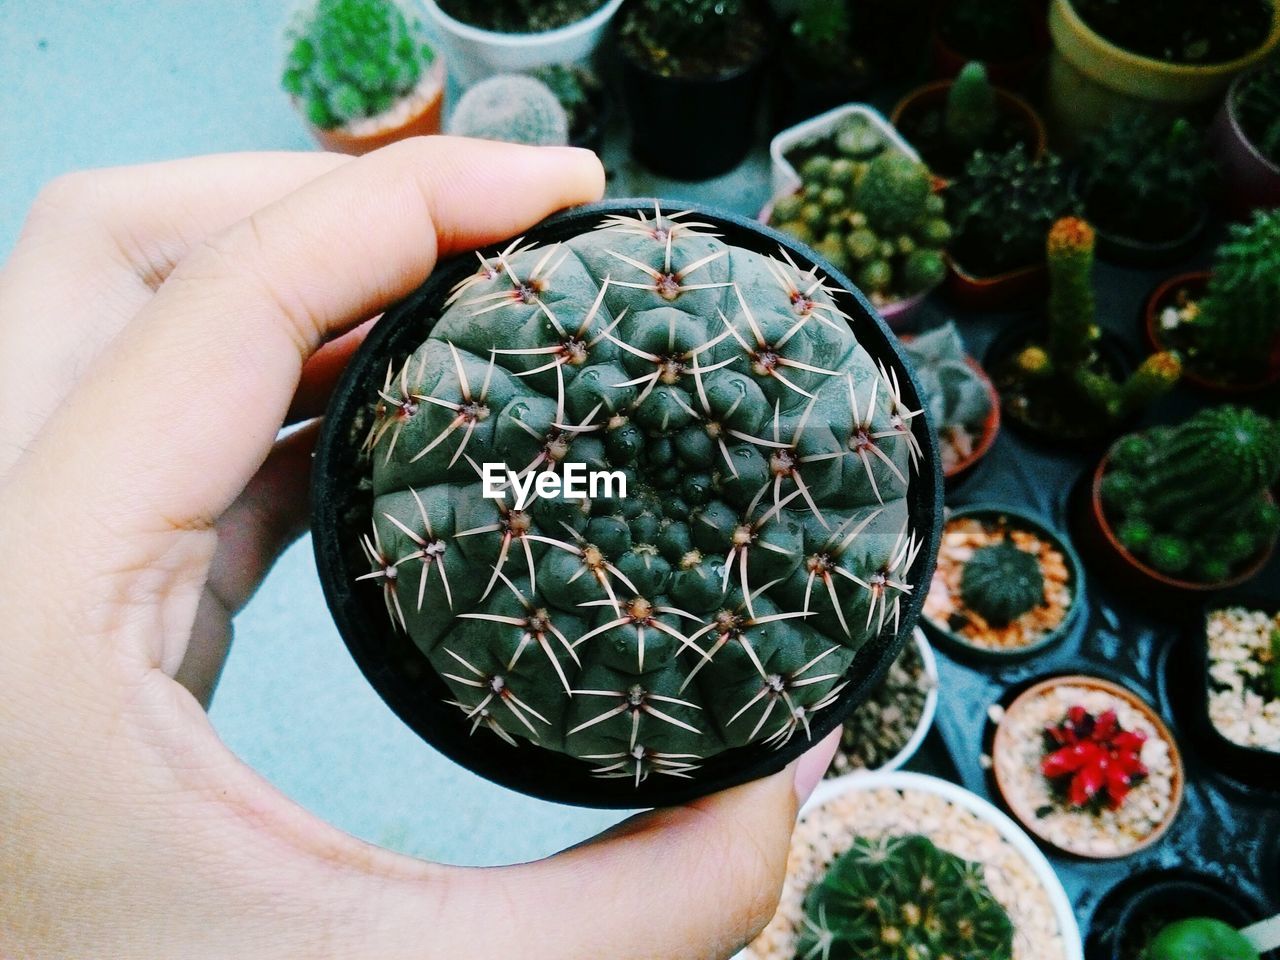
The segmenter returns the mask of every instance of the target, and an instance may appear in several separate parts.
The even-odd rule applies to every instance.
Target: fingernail
[[[821,781],[833,758],[840,741],[842,728],[837,728],[822,741],[804,754],[797,763],[794,783],[798,804],[803,805],[808,799]]]

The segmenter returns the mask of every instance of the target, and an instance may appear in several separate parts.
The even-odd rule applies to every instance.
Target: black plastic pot
[[[631,151],[636,160],[656,174],[680,180],[699,181],[723,174],[739,165],[756,141],[768,48],[763,49],[756,61],[734,72],[716,78],[690,78],[661,76],[626,54],[625,45],[621,45],[621,95],[631,126]]]
[[[389,361],[401,362],[426,338],[451,287],[475,271],[475,260],[470,254],[442,263],[418,290],[387,310],[345,370],[332,397],[316,453],[312,491],[312,529],[319,576],[338,629],[362,672],[390,707],[415,732],[453,760],[496,783],[547,800],[606,809],[675,805],[777,772],[845,720],[848,714],[870,696],[910,635],[923,603],[924,590],[913,591],[896,634],[886,632],[860,649],[848,673],[853,679],[835,703],[812,723],[812,741],[797,736],[779,750],[757,744],[729,751],[707,760],[692,781],[656,776],[641,782],[595,778],[588,763],[523,742],[514,747],[482,731],[471,737],[469,720],[445,702],[453,696],[411,639],[391,628],[376,591],[356,590],[355,577],[369,569],[356,540],[367,525],[372,503],[367,463],[359,453],[369,414],[369,398],[382,383]],[[910,363],[902,356],[892,333],[850,281],[792,238],[736,215],[680,204],[715,229],[729,243],[771,255],[784,248],[801,268],[817,267],[840,292],[836,297],[862,347],[899,371],[904,401],[912,410],[922,406]],[[927,466],[911,486],[911,506],[925,543],[909,576],[914,584],[930,582],[941,523],[943,488],[935,435],[921,417],[914,429]],[[592,230],[607,216],[654,208],[654,199],[618,199],[561,213],[525,233],[525,241],[549,244]]]

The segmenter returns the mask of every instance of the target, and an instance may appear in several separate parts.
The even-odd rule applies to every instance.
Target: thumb
[[[839,742],[839,729],[782,772],[675,808],[651,811],[628,820],[594,840],[537,863],[484,872],[499,923],[477,924],[475,956],[520,956],[534,960],[667,960],[726,959],[752,939],[774,915],[779,900],[797,810],[820,780]],[[480,946],[488,938],[503,941]]]

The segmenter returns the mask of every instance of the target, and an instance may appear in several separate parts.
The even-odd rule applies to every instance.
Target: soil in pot
[[[945,523],[937,565],[923,611],[926,622],[956,645],[983,653],[1008,654],[1031,653],[1061,638],[1076,614],[1080,572],[1073,554],[1038,524],[1013,514],[980,510],[954,515]]]
[[[1232,606],[1209,611],[1206,622],[1206,632],[1209,697],[1209,719],[1222,737],[1235,745],[1280,755],[1280,613],[1270,613],[1242,606]]]
[[[991,153],[1003,153],[1021,143],[1032,158],[1041,156],[1046,146],[1046,135],[1042,124],[1030,106],[1020,98],[1000,89],[996,91],[997,121],[985,139],[975,147],[958,145],[946,128],[946,102],[954,81],[941,81],[919,88],[906,96],[895,109],[891,119],[904,138],[916,149],[935,175],[950,180],[961,175],[976,149]]]
[[[683,800],[778,770],[866,698],[905,640],[921,601],[904,586],[930,576],[941,488],[931,437],[913,413],[920,401],[890,336],[861,299],[837,291],[838,308],[803,252],[754,223],[700,209],[668,217],[651,201],[622,201],[571,211],[530,231],[525,245],[443,265],[422,289],[387,314],[343,375],[317,456],[314,536],[322,581],[342,634],[367,676],[407,723],[454,759],[498,782],[545,797],[597,806],[662,805]],[[899,435],[873,441],[894,467],[869,454],[832,489],[812,470],[808,496],[775,502],[764,454],[736,433],[766,443],[771,463],[796,462],[773,445],[767,388],[778,408],[801,414],[807,401],[793,387],[820,395],[828,380],[848,418],[847,381],[806,361],[794,368],[786,345],[774,344],[761,364],[752,325],[803,332],[807,358],[849,367],[854,341],[899,372],[879,392],[898,408]],[[763,547],[793,523],[792,507],[831,512],[837,487],[844,497],[831,542],[800,567],[730,596],[741,577],[764,576]],[[598,470],[617,459],[629,487],[568,499],[543,492],[541,478],[578,459]],[[538,472],[538,498],[529,504],[480,495],[477,464],[492,462]],[[693,462],[735,464],[724,486],[699,480]],[[868,589],[860,599],[829,573],[851,562]],[[412,672],[387,654],[393,647],[420,664]],[[712,704],[736,701],[728,716],[716,719]],[[830,643],[816,638],[820,621],[831,627]],[[871,553],[848,554],[850,536]],[[783,243],[786,253],[771,266],[764,261]],[[717,318],[740,317],[735,335]],[[760,423],[740,419],[760,403]],[[868,510],[846,514],[865,493]]]
[[[1274,8],[1270,0],[1252,0],[1220,5],[1192,3],[1180,4],[1173,10],[1159,0],[1119,3],[1108,0],[1072,0],[1072,6],[1086,25],[1104,39],[1123,50],[1156,61],[1183,65],[1220,64],[1235,60],[1257,49],[1267,40],[1274,22]]]
[[[993,706],[990,717],[997,727],[992,750],[993,773],[1004,802],[1029,831],[1055,847],[1085,858],[1106,859],[1127,856],[1155,843],[1169,829],[1181,803],[1184,773],[1180,753],[1167,727],[1152,708],[1134,694],[1117,684],[1091,677],[1061,677],[1038,683],[1018,696],[1008,707]]]
[[[442,11],[459,22],[482,29],[502,33],[538,33],[566,27],[586,18],[601,8],[606,0],[481,0],[436,0]]]

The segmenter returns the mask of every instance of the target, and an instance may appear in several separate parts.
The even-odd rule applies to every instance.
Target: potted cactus
[[[287,31],[288,50],[281,83],[304,117],[315,139],[327,150],[359,155],[408,136],[440,132],[445,80],[443,61],[426,41],[419,23],[395,0],[319,0],[300,10]]]
[[[870,85],[874,70],[868,57],[854,40],[859,36],[860,12],[847,0],[800,0],[792,4],[774,3],[776,11],[788,28],[782,39],[772,94],[773,125],[780,130],[854,99]]]
[[[1280,512],[1269,489],[1280,479],[1280,426],[1248,408],[1225,406],[1206,409],[1176,427],[1158,427],[1125,437],[1114,445],[1092,474],[1087,510],[1083,501],[1076,513],[1080,542],[1090,544],[1099,560],[1130,582],[1142,582],[1149,596],[1154,588],[1164,594],[1216,590],[1246,581],[1259,571],[1274,548],[1280,528]]]
[[[511,787],[573,803],[629,807],[677,802],[778,770],[867,696],[908,637],[919,602],[913,587],[929,577],[941,481],[916,390],[890,336],[861,298],[760,225],[703,210],[667,215],[655,201],[622,201],[571,211],[471,263],[455,260],[384,317],[347,370],[331,407],[316,461],[316,551],[328,599],[349,647],[380,692],[414,729],[464,765]]]
[[[768,217],[770,224],[812,246],[838,269],[847,272],[894,328],[906,323],[918,310],[928,292],[940,284],[946,275],[943,248],[950,238],[942,198],[936,194],[930,172],[922,163],[899,151],[884,148],[879,139],[865,141],[880,151],[869,160],[854,160],[857,150],[833,157],[823,154],[812,155],[801,165],[801,192],[777,199]]]
[[[619,34],[622,57],[622,95],[632,126],[632,153],[641,164],[658,174],[685,180],[702,180],[725,173],[744,159],[754,139],[765,61],[771,46],[771,25],[766,9],[756,0],[638,0],[623,12]]]
[[[1170,120],[1147,113],[1119,115],[1083,143],[1079,168],[1072,184],[1084,214],[1097,229],[1098,254],[1107,260],[1148,267],[1183,259],[1192,251],[1204,229],[1215,172],[1203,134],[1183,117]]]
[[[946,294],[959,305],[970,309],[999,310],[1028,304],[1042,294],[1046,280],[1044,239],[1053,222],[1073,209],[1073,201],[1058,158],[1051,153],[1035,161],[1023,146],[1016,145],[1004,154],[975,153],[961,176],[945,190],[948,218],[955,236],[949,246]]]
[[[1043,124],[1032,107],[1020,97],[992,85],[982,64],[975,61],[966,65],[954,80],[933,82],[917,88],[900,100],[891,116],[892,123],[915,148],[934,174],[949,181],[961,175],[975,152],[1001,153],[1021,143],[1035,160],[1043,155],[1048,144]]]
[[[937,566],[923,610],[924,621],[939,640],[965,657],[1004,662],[1037,654],[1065,639],[1080,622],[1085,613],[1083,569],[1077,555],[1065,539],[1036,518],[1004,507],[972,506],[951,511],[944,526]]]
[[[1251,223],[1232,226],[1225,242],[1218,248],[1211,273],[1198,272],[1176,276],[1160,285],[1148,299],[1145,315],[1148,340],[1159,349],[1176,349],[1184,357],[1188,381],[1213,392],[1238,393],[1258,391],[1280,380],[1280,210],[1257,213]]]
[[[1126,376],[1122,354],[1116,353],[1111,334],[1104,334],[1097,324],[1093,277],[1095,236],[1090,224],[1070,216],[1055,223],[1046,242],[1050,287],[1047,323],[1008,328],[991,346],[986,364],[1000,393],[1003,414],[1009,423],[1034,439],[1057,446],[1066,444],[1088,445],[1115,435],[1127,422],[1171,389],[1180,377],[1181,365],[1176,353],[1162,352],[1147,357],[1135,372]]]
[[[569,118],[560,101],[547,85],[532,77],[519,74],[499,74],[480,82],[466,91],[455,106],[449,120],[449,132],[454,135],[542,146],[565,145],[569,137]]]
[[[1048,22],[1053,43],[1049,72],[1048,105],[1049,122],[1056,138],[1071,144],[1101,127],[1113,116],[1150,108],[1167,113],[1193,111],[1217,101],[1236,75],[1266,58],[1280,40],[1280,13],[1272,0],[1243,0],[1225,5],[1213,5],[1194,0],[1125,0],[1052,0]]]
[[[1048,45],[1043,3],[1038,0],[944,0],[937,4],[931,39],[934,75],[947,79],[956,77],[967,63],[977,61],[982,63],[995,82],[1018,89],[1025,88],[1037,73]]]
[[[904,350],[913,363],[922,388],[927,411],[938,433],[944,476],[948,484],[955,484],[970,474],[991,448],[999,431],[1000,416],[999,397],[990,379],[977,361],[967,354],[954,322],[949,322],[915,338],[904,337]]]
[[[1240,77],[1234,81],[1214,122],[1213,136],[1217,159],[1223,173],[1229,210],[1236,218],[1245,219],[1254,209],[1280,207],[1280,64],[1272,63]]]
[[[530,75],[543,83],[550,89],[565,111],[568,123],[568,141],[570,145],[590,149],[599,154],[603,153],[605,132],[610,114],[610,101],[598,76],[589,69],[573,65],[553,64],[530,71]]]
[[[426,0],[421,0],[447,48],[458,79],[466,87],[496,73],[531,70],[553,64],[581,63],[589,60],[603,39],[623,0]]]

